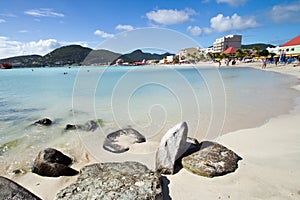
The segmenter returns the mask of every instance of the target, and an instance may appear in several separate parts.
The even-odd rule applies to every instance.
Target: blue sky
[[[95,48],[104,41],[114,37],[121,32],[148,27],[156,27],[174,30],[186,35],[197,42],[202,47],[207,47],[212,45],[215,39],[230,34],[243,34],[242,44],[262,42],[279,45],[300,34],[300,0],[203,0],[97,0],[93,1],[65,0],[10,0],[0,2],[0,58],[19,55],[36,54],[43,55],[58,47],[71,44],[79,44],[90,47]]]

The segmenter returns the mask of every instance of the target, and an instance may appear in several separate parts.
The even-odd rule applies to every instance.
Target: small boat
[[[11,69],[12,67],[13,66],[7,63],[3,63],[1,64],[0,65],[0,69]]]

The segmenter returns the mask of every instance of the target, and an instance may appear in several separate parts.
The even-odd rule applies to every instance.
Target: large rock
[[[146,138],[141,134],[139,132],[132,128],[126,128],[111,133],[107,135],[103,145],[103,148],[108,151],[115,153],[122,153],[129,150],[130,146],[135,143],[141,143],[146,141]]]
[[[96,200],[109,199],[115,199],[113,200],[122,199],[163,199],[160,175],[151,171],[143,164],[136,162],[125,162],[123,163],[99,163],[86,166],[81,170],[82,172],[75,183],[62,190],[56,195],[56,199],[60,200],[65,199],[69,200],[90,199]]]
[[[4,177],[0,176],[0,199],[7,200],[23,200],[27,199],[34,200],[39,200],[41,199],[23,187],[16,183]]]
[[[232,151],[221,145],[217,143],[206,141],[199,144],[200,150],[186,157],[182,158],[182,166],[189,171],[195,174],[208,177],[212,177],[217,176],[224,175],[231,172],[234,172],[238,166],[238,162],[241,158],[236,154]]]
[[[36,125],[49,126],[53,123],[52,122],[51,120],[47,118],[44,118],[39,120],[35,122],[34,121],[34,125]]]
[[[175,165],[175,161],[183,155],[187,148],[187,143],[186,145],[188,129],[186,122],[183,122],[178,124],[168,131],[162,138],[158,149],[156,153],[156,170],[162,173],[167,174],[172,174],[174,173]]]
[[[38,174],[42,176],[54,177],[63,176],[72,176],[78,174],[78,171],[74,170],[68,166],[72,163],[72,159],[59,151],[51,148],[48,148],[40,152],[34,162],[34,164],[32,168],[32,172]]]

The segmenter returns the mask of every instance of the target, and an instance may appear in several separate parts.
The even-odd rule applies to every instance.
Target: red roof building
[[[300,55],[300,35],[297,36],[289,41],[280,46],[279,49],[280,54],[285,53],[283,54],[289,55],[296,56]]]
[[[223,54],[227,54],[227,53],[231,54],[235,54],[237,50],[237,49],[231,46],[232,47],[227,48],[223,53]]]
[[[298,36],[287,42],[280,46],[281,47],[291,46],[300,45],[300,35],[298,35]]]

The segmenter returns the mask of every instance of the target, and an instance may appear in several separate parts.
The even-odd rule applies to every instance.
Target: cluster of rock
[[[75,130],[90,131],[94,131],[98,128],[103,125],[103,123],[101,119],[98,119],[94,120],[90,120],[88,121],[84,124],[75,125],[73,124],[67,124],[64,129],[64,131]],[[33,125],[45,126],[49,126],[53,123],[51,119],[47,118],[43,118],[33,123]]]
[[[178,166],[179,165],[183,166],[187,170],[195,174],[208,177],[220,176],[235,171],[238,166],[238,162],[241,158],[236,154],[234,152],[219,144],[214,142],[204,141],[200,143],[194,138],[188,138],[187,135],[188,129],[187,125],[185,122],[178,124],[167,132],[162,138],[158,149],[156,155],[156,170],[162,173],[167,174],[173,174]]]
[[[186,121],[178,124],[168,131],[162,138],[156,154],[156,171],[151,171],[143,164],[136,162],[124,162],[98,163],[86,166],[82,168],[76,182],[57,193],[56,198],[60,200],[65,199],[71,200],[80,199],[163,199],[162,178],[162,174],[173,174],[183,167],[187,170],[195,174],[208,177],[220,176],[235,171],[238,166],[238,162],[241,158],[232,151],[217,143],[206,141],[199,143],[196,139],[188,137],[188,127]],[[32,168],[32,172],[44,176],[54,177],[78,175],[78,171],[70,167],[74,160],[56,149],[48,148],[39,152]],[[131,128],[127,128],[110,133],[107,135],[102,148],[114,153],[122,153],[129,150],[131,144],[145,142],[146,138],[136,130]],[[40,199],[17,184],[3,177],[0,177],[0,192],[6,199]],[[73,129],[94,130],[99,126],[90,121],[82,126],[74,125],[67,125],[67,130]],[[42,119],[34,123],[47,126],[50,124],[49,120]],[[121,142],[126,140],[126,144]]]

